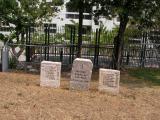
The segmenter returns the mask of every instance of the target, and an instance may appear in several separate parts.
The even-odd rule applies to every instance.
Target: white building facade
[[[68,0],[64,0],[64,4],[62,6],[58,6],[59,12],[55,13],[57,14],[55,15],[51,18],[50,22],[45,22],[43,23],[51,24],[52,26],[53,31],[52,32],[56,33],[58,28],[63,28],[68,25],[73,25],[78,24],[79,20],[79,13],[77,12],[68,12],[66,7],[66,3],[70,1]],[[111,30],[118,25],[119,25],[119,21],[118,23],[117,18],[115,18],[112,20],[107,20],[105,17],[101,16],[100,16],[98,21],[99,25],[95,24],[94,20],[94,16],[90,13],[84,13],[83,26],[85,26],[89,28],[94,31],[96,29],[101,27],[99,26],[102,26],[106,28],[106,30]],[[1,22],[0,25],[0,33],[2,33],[8,35],[10,33],[10,29],[8,28],[14,28],[14,25],[10,24],[8,24]],[[53,1],[51,0],[47,0],[47,2]]]

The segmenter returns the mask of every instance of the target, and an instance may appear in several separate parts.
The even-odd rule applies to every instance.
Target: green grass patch
[[[130,75],[139,79],[144,80],[144,81],[149,83],[153,85],[158,85],[159,87],[160,83],[160,69],[131,69],[133,70],[129,70],[129,75]]]

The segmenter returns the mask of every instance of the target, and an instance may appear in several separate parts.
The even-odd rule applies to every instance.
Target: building
[[[78,12],[74,12],[68,11],[66,7],[66,3],[70,1],[68,0],[64,0],[64,4],[60,6],[57,6],[58,10],[59,8],[59,12],[57,12],[55,16],[52,17],[50,22],[45,21],[44,24],[50,24],[51,28],[51,33],[55,33],[58,32],[58,28],[63,28],[67,26],[78,24],[79,18],[79,14]],[[82,31],[85,31],[85,29],[90,30],[96,30],[94,29],[98,28],[103,25],[107,30],[111,30],[116,26],[120,23],[118,22],[116,17],[112,20],[107,20],[105,17],[101,16],[99,18],[98,23],[100,24],[95,24],[94,20],[94,16],[93,18],[92,14],[88,13],[84,13],[84,17],[83,22],[84,30]],[[10,33],[10,29],[13,29],[14,27],[14,25],[7,23],[1,22],[0,25],[0,33],[7,34],[9,34]],[[47,0],[47,2],[49,2],[52,0]],[[93,8],[94,10],[94,7]]]

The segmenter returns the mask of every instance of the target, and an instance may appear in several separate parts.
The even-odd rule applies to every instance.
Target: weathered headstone
[[[93,65],[91,60],[87,59],[76,58],[73,63],[71,76],[70,87],[71,90],[87,90],[89,89],[91,77]]]
[[[116,70],[108,69],[100,69],[99,76],[99,91],[106,92],[110,92],[114,94],[120,93],[119,92],[119,87],[120,75],[120,71]]]
[[[61,62],[54,62],[46,61],[42,61],[41,64],[41,71],[40,82],[40,86],[47,86],[56,88],[60,87],[60,83],[61,69]]]
[[[2,49],[2,72],[7,72],[8,71],[8,67],[9,61],[8,63],[9,57],[9,51],[7,46],[3,46],[5,47]]]

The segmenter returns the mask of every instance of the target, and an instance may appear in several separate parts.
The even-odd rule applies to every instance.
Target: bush
[[[15,57],[11,57],[10,59],[9,57],[9,68],[14,69],[15,69],[17,65],[17,61]]]

